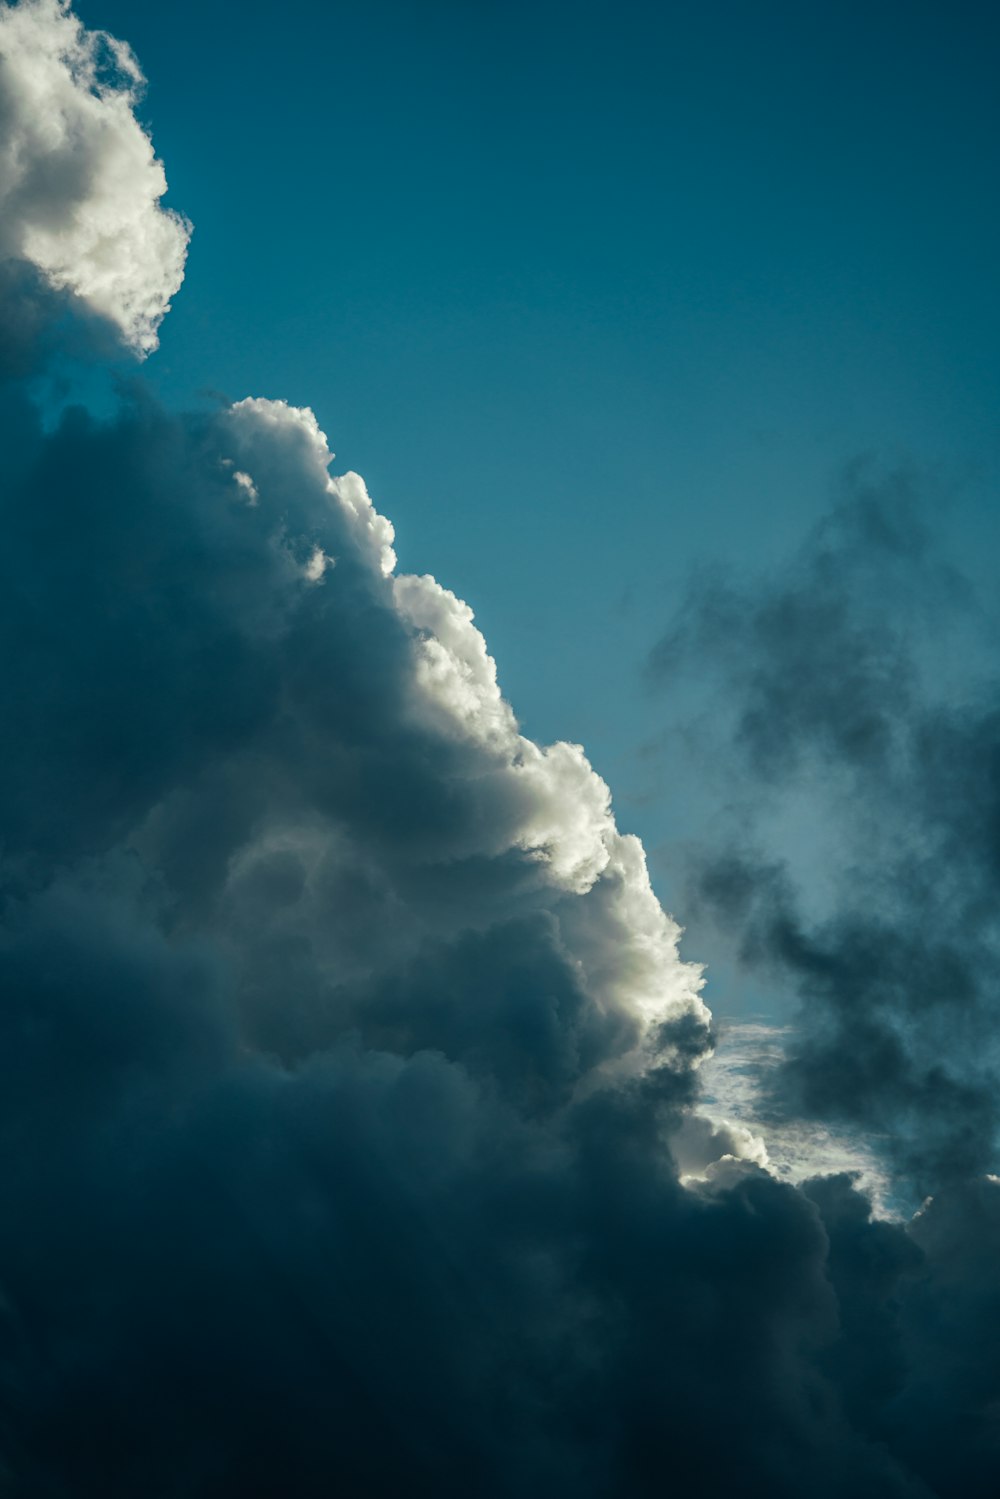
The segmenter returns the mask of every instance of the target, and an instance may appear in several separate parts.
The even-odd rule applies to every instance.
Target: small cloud
[[[305,577],[312,582],[320,582],[328,568],[335,566],[334,559],[317,546],[313,551],[304,569]]]
[[[259,495],[256,487],[250,475],[241,470],[234,470],[232,477],[249,505],[256,506],[259,502]]]

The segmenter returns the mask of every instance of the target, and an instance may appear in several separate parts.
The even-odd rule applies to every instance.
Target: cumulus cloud
[[[712,1035],[698,968],[678,956],[678,928],[653,895],[640,842],[616,829],[608,790],[577,745],[538,746],[522,735],[470,608],[433,579],[398,572],[391,529],[356,474],[331,477],[329,445],[312,412],[257,398],[208,414],[172,414],[139,389],[105,422],[73,408],[50,430],[11,379],[0,392],[0,638],[6,647],[0,766],[0,1486],[13,1499],[234,1499],[317,1496],[650,1499],[676,1489],[706,1497],[987,1499],[995,1470],[997,1381],[977,1342],[940,1315],[961,1296],[961,1329],[981,1327],[996,1310],[988,1249],[1000,1247],[997,1187],[985,1178],[945,1185],[912,1226],[874,1220],[869,1199],[843,1174],[791,1186],[747,1127],[707,1123],[694,1112]],[[66,46],[96,47],[64,8],[35,4],[7,13],[48,38],[44,69],[29,48],[5,67],[61,76]],[[130,159],[141,187],[151,158]]]
[[[54,292],[71,294],[113,325],[128,345],[142,355],[157,347],[157,329],[182,278],[190,227],[175,213],[159,206],[167,187],[164,170],[134,112],[145,80],[129,47],[102,32],[85,30],[64,0],[23,0],[0,6],[0,258],[32,266]]]

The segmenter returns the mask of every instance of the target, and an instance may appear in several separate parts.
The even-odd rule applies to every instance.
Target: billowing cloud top
[[[126,343],[142,355],[157,347],[157,328],[182,280],[190,228],[181,217],[159,205],[167,186],[164,171],[133,111],[144,80],[129,46],[101,32],[86,31],[63,0],[21,0],[18,5],[0,4],[0,258],[28,261],[55,290],[72,293],[115,326]]]

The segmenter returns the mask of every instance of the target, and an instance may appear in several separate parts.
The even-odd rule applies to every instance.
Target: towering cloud
[[[970,1328],[996,1312],[986,1245],[997,1242],[997,1193],[980,1174],[934,1200],[915,1226],[873,1221],[867,1200],[842,1176],[793,1188],[770,1177],[748,1132],[696,1123],[697,1073],[712,1041],[697,968],[677,957],[678,930],[651,892],[641,845],[617,832],[606,789],[576,745],[537,746],[521,734],[469,608],[430,578],[397,573],[392,532],[353,473],[331,479],[328,444],[311,412],[256,398],[208,415],[173,415],[139,392],[107,423],[74,409],[47,432],[12,378],[1,389],[0,634],[6,650],[0,767],[0,1455],[3,1491],[14,1499],[247,1499],[251,1496],[647,1496],[666,1494],[972,1499],[991,1492],[997,1389],[976,1345],[942,1320],[941,1306],[959,1304]],[[47,187],[63,268],[16,239],[25,270],[90,301],[143,349],[178,277],[185,231],[158,213],[159,170],[128,109],[136,68],[119,44],[84,33],[65,7],[37,0],[0,12],[1,108],[22,129],[17,171]],[[115,141],[117,191],[151,233],[136,240],[131,211],[104,219],[113,298],[87,291],[92,240],[71,238],[107,209],[100,170],[47,174],[47,136],[30,91],[61,100],[82,152]],[[698,1173],[682,1185],[678,1163],[695,1139]],[[940,1458],[961,1439],[962,1468]]]

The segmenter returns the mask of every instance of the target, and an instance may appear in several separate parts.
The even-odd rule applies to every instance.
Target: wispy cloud
[[[911,475],[874,479],[855,471],[844,499],[784,567],[756,581],[720,580],[691,598],[651,659],[654,678],[692,661],[711,692],[700,745],[728,774],[730,817],[693,858],[690,895],[727,933],[745,969],[780,995],[796,995],[800,1008],[770,1090],[790,1115],[864,1134],[922,1196],[948,1180],[992,1169],[997,1145],[995,995],[1000,956],[995,916],[998,874],[993,831],[997,823],[996,744],[1000,689],[990,669],[992,641],[959,575],[941,559]],[[947,636],[954,642],[947,671],[934,665]]]

